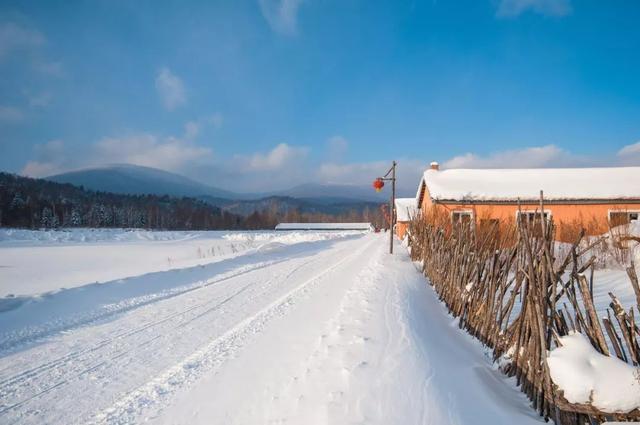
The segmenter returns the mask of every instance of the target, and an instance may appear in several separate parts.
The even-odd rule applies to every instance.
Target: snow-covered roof
[[[538,200],[540,196],[540,190],[544,191],[544,200],[640,200],[640,167],[610,167],[604,168],[489,169],[470,169],[426,170],[418,190],[417,199],[421,196],[422,183],[424,182],[432,199],[443,201],[514,201],[518,199],[525,201]]]
[[[417,203],[415,198],[396,198],[395,202],[397,221],[402,221],[404,222],[409,221],[416,216],[417,212]]]
[[[276,225],[275,230],[365,230],[367,231],[372,229],[371,223],[366,223],[361,223],[280,223]]]

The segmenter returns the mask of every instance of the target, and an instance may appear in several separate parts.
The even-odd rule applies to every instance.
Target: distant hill
[[[69,184],[40,179],[34,179],[0,172],[0,227],[43,228],[74,227],[105,227],[190,230],[199,229],[233,229],[244,228],[248,225],[243,217],[229,213],[198,199],[185,197],[172,197],[165,195],[140,195],[118,194],[101,191],[97,192]],[[255,226],[269,227],[273,224],[259,222]]]
[[[316,202],[288,197],[269,197],[253,200],[234,200],[210,196],[185,197],[154,194],[126,194],[109,192],[102,189],[97,191],[67,183],[60,183],[44,179],[36,179],[0,172],[0,227],[45,228],[72,227],[108,227],[162,229],[273,229],[279,222],[372,222],[379,226],[385,224],[378,203],[358,201],[338,202]]]
[[[321,203],[352,202],[352,201],[385,202],[389,197],[388,191],[379,193],[375,192],[372,187],[344,184],[345,185],[331,184],[305,183],[289,189],[275,192],[271,195],[278,196],[283,196],[301,199],[310,200]]]
[[[121,164],[87,169],[64,173],[47,177],[44,179],[60,183],[67,183],[86,188],[91,190],[123,194],[132,194],[136,195],[147,194],[194,197],[201,196],[207,196],[231,199],[236,199],[241,196],[233,192],[203,184],[177,174],[153,168],[126,164]]]
[[[336,217],[355,213],[368,215],[367,211],[378,210],[380,204],[388,202],[389,191],[378,193],[368,186],[309,183],[298,185],[289,189],[265,193],[242,194],[210,186],[177,174],[153,168],[126,164],[91,168],[64,173],[44,178],[49,181],[80,186],[88,190],[127,195],[148,195],[196,198],[230,213],[245,217],[257,212],[269,211],[280,216],[302,214],[318,214]]]
[[[280,215],[284,215],[295,211],[299,213],[325,214],[333,216],[343,214],[348,214],[353,212],[362,213],[366,211],[378,211],[381,202],[373,202],[339,198],[309,198],[301,199],[284,196],[271,196],[253,200],[232,200],[208,197],[199,197],[204,201],[219,207],[225,211],[242,216],[247,216],[256,211],[268,211]]]
[[[229,200],[256,200],[274,197],[296,198],[310,203],[327,205],[339,203],[386,202],[389,196],[388,190],[378,194],[369,186],[308,183],[295,186],[289,189],[263,193],[243,194],[207,185],[177,174],[153,168],[127,164],[117,164],[68,172],[47,177],[44,179],[60,183],[67,183],[86,188],[90,190],[124,194],[146,194],[197,197],[206,197],[213,204],[224,204]]]

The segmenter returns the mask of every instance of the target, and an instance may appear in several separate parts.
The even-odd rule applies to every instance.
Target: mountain
[[[338,209],[345,209],[344,205],[356,205],[357,209],[364,203],[376,203],[387,202],[390,194],[387,188],[381,193],[377,193],[369,186],[309,183],[298,185],[289,189],[264,193],[238,193],[204,184],[177,174],[153,168],[127,164],[119,164],[79,170],[46,177],[47,180],[59,183],[67,183],[97,191],[135,195],[146,194],[195,197],[205,200],[210,204],[225,207],[230,204],[237,203],[237,208],[248,211],[251,205],[260,205],[278,203],[283,204],[282,209],[293,208],[313,209],[308,205],[323,206],[322,211],[333,210],[336,205],[343,204]],[[293,199],[299,200],[297,208],[292,206],[297,203]]]
[[[380,226],[384,225],[384,219],[378,203],[360,202],[321,204],[285,197],[269,197],[256,200],[233,200],[202,196],[196,197],[173,197],[165,195],[118,194],[104,191],[96,191],[66,183],[60,183],[42,179],[36,179],[0,172],[0,226],[25,228],[96,227],[136,228],[185,230],[204,229],[272,229],[280,222],[372,222]]]
[[[318,203],[328,203],[351,202],[355,201],[362,202],[384,202],[389,199],[389,195],[388,191],[377,193],[371,186],[366,186],[348,185],[307,183],[299,185],[289,189],[273,193],[274,196],[282,196],[302,199]]]
[[[335,215],[348,214],[354,212],[375,211],[379,210],[380,202],[376,202],[353,200],[347,200],[340,198],[333,200],[326,198],[321,198],[321,203],[316,199],[304,199],[282,196],[270,196],[254,200],[227,200],[219,198],[203,197],[199,197],[201,200],[218,207],[225,211],[242,216],[247,216],[256,211],[268,211],[275,214],[282,215],[296,211],[298,213],[325,214],[335,216]]]
[[[229,213],[196,198],[149,195],[117,194],[103,191],[93,191],[70,184],[53,182],[48,180],[31,178],[0,172],[0,226],[37,229],[65,227],[134,228],[184,230],[232,229],[252,227],[271,228],[276,224],[267,222],[250,223],[243,217]]]
[[[59,183],[67,183],[84,187],[91,190],[124,194],[148,194],[195,197],[202,196],[230,199],[236,199],[242,196],[233,192],[200,183],[183,176],[154,168],[125,164],[119,164],[79,170],[46,177],[47,180]]]
[[[242,194],[207,185],[177,174],[154,168],[127,164],[116,164],[73,171],[46,177],[47,180],[60,183],[67,183],[93,190],[125,194],[148,194],[216,198],[222,201],[227,200],[254,200],[269,197],[283,197],[303,199],[313,203],[332,204],[343,202],[385,202],[389,196],[387,189],[381,193],[376,193],[371,187],[367,186],[309,183],[298,185],[289,189],[266,193]]]

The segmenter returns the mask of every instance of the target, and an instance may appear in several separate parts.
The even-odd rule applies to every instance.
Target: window
[[[473,216],[473,212],[471,211],[452,211],[451,215],[452,223],[455,224],[467,224],[471,222],[472,222]]]
[[[521,223],[526,223],[533,224],[540,221],[542,215],[544,217],[545,221],[548,220],[551,214],[549,211],[544,211],[543,215],[537,211],[518,211],[517,213],[518,221]]]
[[[551,215],[551,211],[544,211],[544,213],[537,211],[517,211],[517,220],[519,224],[528,224],[528,228],[530,233],[534,236],[542,236],[542,231],[541,220],[543,216],[545,221],[549,220]]]
[[[640,211],[613,210],[609,210],[609,221],[611,226],[613,227],[629,223],[633,221],[638,221],[639,219]]]

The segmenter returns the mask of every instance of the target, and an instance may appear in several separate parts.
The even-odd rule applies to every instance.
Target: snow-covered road
[[[321,424],[365,423],[380,424],[523,424],[540,422],[516,388],[494,369],[478,344],[460,332],[399,245],[394,256],[387,255],[384,235],[369,234],[275,246],[201,266],[161,271],[102,285],[86,285],[0,312],[0,423],[105,423],[260,424],[266,423]],[[104,296],[115,301],[105,306],[95,300]],[[139,283],[143,290],[129,290]]]

